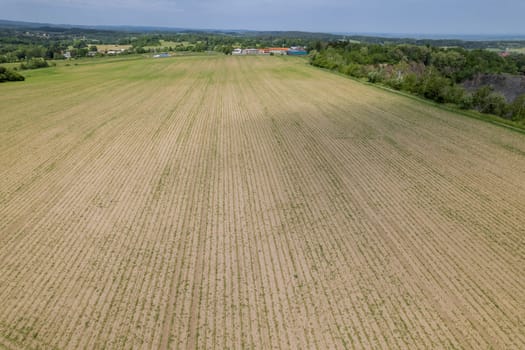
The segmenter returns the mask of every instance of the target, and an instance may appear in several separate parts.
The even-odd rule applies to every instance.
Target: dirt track
[[[135,60],[56,68],[57,75],[28,79],[27,83],[0,85],[0,328],[0,348],[299,348],[397,349],[417,348],[516,349],[525,347],[525,135],[453,114],[309,67],[302,60],[273,57],[189,57],[160,60]]]

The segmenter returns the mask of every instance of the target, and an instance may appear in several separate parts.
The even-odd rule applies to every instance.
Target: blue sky
[[[394,1],[378,0],[192,0],[0,0],[1,11],[0,19],[67,24],[104,25],[131,25],[221,29],[294,30],[329,32],[406,33],[419,34],[525,34],[525,0],[500,0],[496,1],[478,0],[398,0]]]

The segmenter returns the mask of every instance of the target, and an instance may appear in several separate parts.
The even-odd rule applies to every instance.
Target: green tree
[[[231,55],[233,50],[233,47],[230,45],[224,45],[219,49],[221,50],[218,50],[226,55]]]
[[[525,94],[522,94],[514,100],[514,101],[510,106],[510,112],[512,116],[512,119],[516,121],[525,121]]]
[[[441,103],[445,102],[445,89],[451,85],[451,81],[448,79],[443,77],[436,72],[431,71],[425,74],[420,85],[419,93],[425,97],[435,101]]]
[[[33,58],[28,60],[24,63],[21,63],[20,68],[20,69],[24,70],[33,69],[44,68],[49,67],[49,65],[47,61],[42,58]]]
[[[472,101],[473,107],[478,109],[481,110],[484,108],[486,101],[489,95],[493,92],[493,88],[490,86],[483,86],[476,90],[472,96]]]
[[[473,107],[483,113],[495,114],[501,116],[505,116],[508,112],[508,108],[505,97],[498,93],[494,93],[492,87],[488,86],[483,86],[474,93],[472,97],[472,101]]]
[[[87,44],[85,40],[74,40],[72,47],[73,45],[73,47],[78,49],[87,48]]]
[[[486,98],[484,106],[481,112],[486,113],[493,114],[504,117],[508,114],[509,109],[505,98],[502,94],[498,93],[492,93]]]
[[[473,100],[473,96],[470,94],[464,94],[463,98],[460,100],[458,104],[461,109],[465,109],[466,110],[471,109],[474,107]]]
[[[464,101],[465,91],[462,87],[454,84],[447,86],[443,89],[443,97],[445,102],[447,103],[451,103],[459,105]]]
[[[401,89],[412,93],[417,93],[419,89],[419,81],[417,75],[414,73],[407,73],[403,78]]]
[[[367,78],[368,76],[368,81],[372,83],[378,83],[384,80],[383,79],[382,73],[376,70],[372,70],[374,71],[369,72]]]
[[[440,73],[449,78],[456,80],[457,78],[456,74],[463,69],[466,63],[466,57],[459,53],[459,52],[447,50],[448,51],[442,51],[436,52],[432,54],[432,64],[438,69]]]

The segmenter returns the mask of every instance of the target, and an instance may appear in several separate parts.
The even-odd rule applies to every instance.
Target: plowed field
[[[300,59],[272,57],[187,57],[183,58],[94,60],[32,72],[25,83],[0,84],[0,349],[206,348],[389,349],[525,349],[525,135],[443,110],[312,68]]]

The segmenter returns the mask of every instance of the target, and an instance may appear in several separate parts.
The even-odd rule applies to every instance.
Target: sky
[[[525,34],[525,0],[335,0],[68,0],[0,0],[0,19],[60,24],[152,26],[178,27],[200,29],[296,30],[316,32],[357,33],[387,33],[434,34]]]

